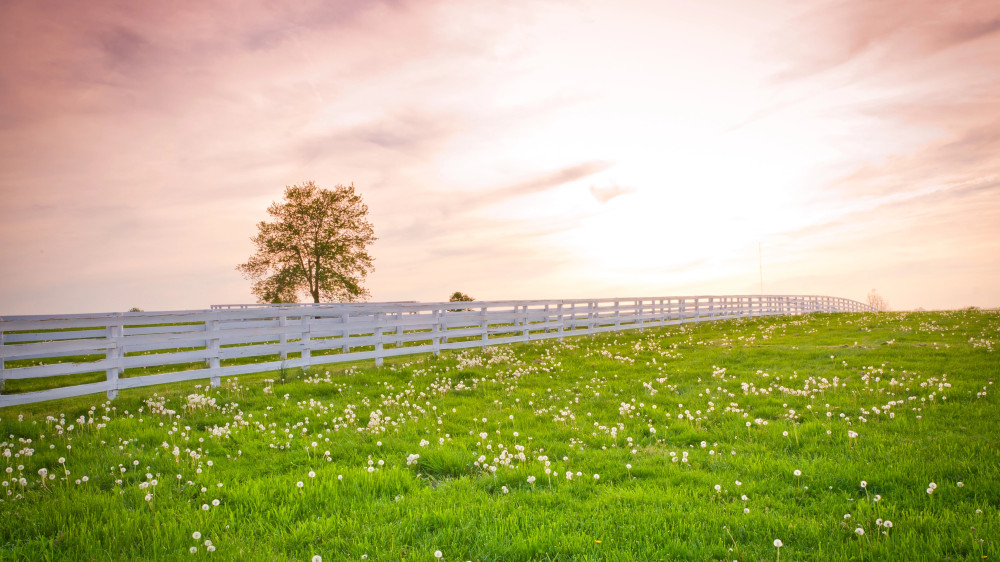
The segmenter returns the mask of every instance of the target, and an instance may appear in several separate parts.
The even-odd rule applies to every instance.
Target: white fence
[[[431,303],[386,303],[291,305],[216,305],[212,310],[0,317],[0,407],[105,392],[113,399],[120,389],[207,378],[217,387],[221,377],[330,363],[374,359],[377,366],[387,357],[440,351],[711,320],[825,312],[868,312],[871,308],[857,301],[826,296],[700,296],[678,297]],[[45,386],[63,386],[30,392],[3,393],[7,381],[76,375],[72,380],[46,382]]]

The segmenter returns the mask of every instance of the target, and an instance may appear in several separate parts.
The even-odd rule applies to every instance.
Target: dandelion
[[[198,549],[196,546],[192,546],[191,548],[190,546],[189,552],[192,554],[196,554]]]
[[[864,534],[864,529],[860,527],[857,527],[854,532],[859,536],[863,536]]]
[[[436,550],[434,553],[435,558],[441,558],[443,557],[443,553],[439,550]]]
[[[745,513],[743,514],[749,514],[750,510],[749,508],[744,508],[743,512]]]
[[[597,475],[596,472],[593,476],[593,477],[595,480],[599,480],[600,477],[598,473]]]
[[[322,562],[322,557],[319,555],[314,555],[311,560],[313,562]]]
[[[308,477],[310,478],[314,478],[315,476],[315,472],[311,470],[308,473]]]
[[[936,483],[932,482],[930,483],[929,483],[928,487],[933,490],[934,489],[938,488],[937,487]]]
[[[220,505],[220,501],[219,499],[215,499],[212,501],[212,505],[216,507]]]
[[[208,511],[210,508],[211,507],[207,504],[203,504],[200,508],[204,511]]]
[[[774,547],[779,548],[781,548],[783,545],[782,541],[779,539],[775,539],[773,543]]]
[[[192,538],[195,540],[199,540],[201,537],[202,536],[200,532],[196,531],[192,533]]]
[[[964,483],[960,481],[956,483],[956,486],[960,488],[963,487],[964,487]]]
[[[889,520],[887,520],[883,522],[883,526],[886,528],[892,528],[893,526],[892,522]]]
[[[527,483],[532,484],[534,483],[536,479],[535,476],[532,475],[527,477]]]
[[[801,470],[797,469],[795,470],[794,470],[793,474],[797,477],[801,476]]]
[[[863,480],[860,483],[861,488],[867,488],[867,482]]]

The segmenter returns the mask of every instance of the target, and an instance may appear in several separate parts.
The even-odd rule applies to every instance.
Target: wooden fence
[[[384,358],[457,349],[713,320],[826,312],[868,312],[870,307],[857,301],[827,296],[771,296],[714,296],[433,303],[384,303],[297,305],[216,305],[210,310],[0,317],[0,407],[105,392],[113,399],[121,389],[208,378],[214,387],[226,376],[349,361],[374,359],[379,366]],[[6,382],[45,377],[70,377],[45,381],[46,390],[25,392]]]

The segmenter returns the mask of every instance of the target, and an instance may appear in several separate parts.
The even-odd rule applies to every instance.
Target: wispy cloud
[[[635,189],[630,187],[621,186],[617,184],[613,184],[599,187],[595,185],[592,185],[588,188],[591,194],[599,203],[605,203],[617,197],[635,192]]]

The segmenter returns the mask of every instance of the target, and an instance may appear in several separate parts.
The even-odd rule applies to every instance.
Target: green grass
[[[433,560],[438,549],[446,560],[978,560],[1000,557],[1000,439],[994,381],[1000,372],[1000,313],[963,312],[829,315],[720,322],[475,350],[438,357],[399,358],[378,369],[361,364],[232,378],[217,389],[192,383],[126,390],[112,403],[98,396],[0,409],[0,465],[0,543],[0,559],[114,560],[141,559],[342,560]]]

